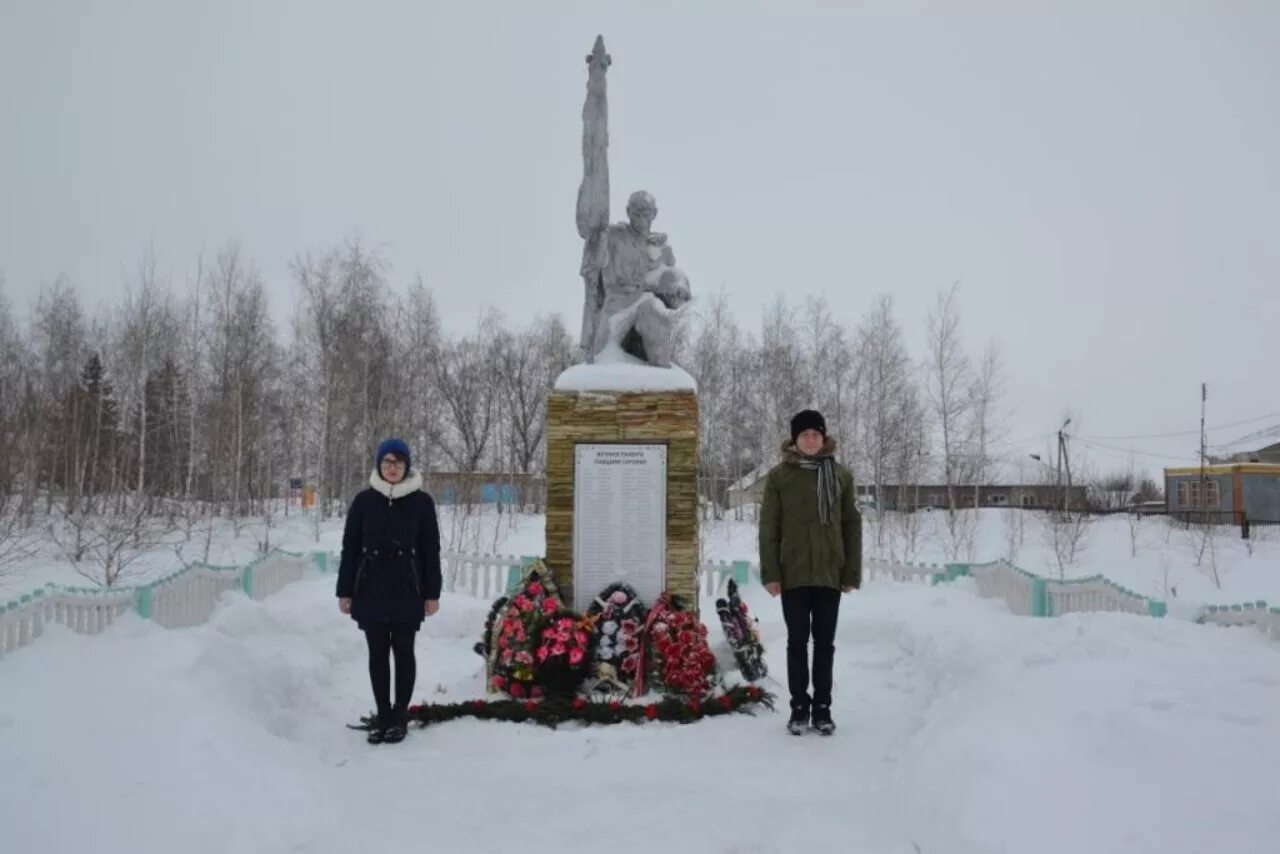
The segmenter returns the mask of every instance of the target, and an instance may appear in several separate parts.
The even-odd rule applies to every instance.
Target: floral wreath
[[[728,582],[727,598],[718,598],[715,604],[725,636],[741,672],[748,681],[755,681],[767,676],[767,666],[763,658],[764,650],[758,627],[758,621],[751,615],[747,605],[741,599],[736,582],[732,578]]]
[[[598,638],[594,663],[594,689],[608,693],[629,694],[643,659],[643,634],[647,610],[632,587],[623,581],[607,586],[588,606],[586,615],[594,620]]]
[[[560,608],[549,614],[539,623],[533,654],[535,687],[541,687],[547,694],[573,695],[593,668],[596,634],[592,619],[582,617],[571,610]]]
[[[648,660],[644,669],[652,687],[660,687],[664,693],[700,698],[710,693],[716,682],[716,661],[708,645],[706,628],[695,613],[684,608],[680,600],[669,593],[663,593],[650,612],[646,622],[646,655]]]
[[[495,624],[510,599],[505,595],[498,598],[491,607],[486,619],[482,636],[482,640],[476,643],[472,649],[488,662],[496,639]]]
[[[559,592],[550,573],[540,560],[526,568],[520,587],[500,608],[495,605],[496,618],[492,624],[487,673],[487,689],[491,692],[505,692],[514,698],[542,696],[543,690],[536,682],[537,661],[535,657],[545,619],[562,608]]]

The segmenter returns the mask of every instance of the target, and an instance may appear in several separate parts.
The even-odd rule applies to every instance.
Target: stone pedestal
[[[574,602],[575,472],[577,446],[617,443],[623,445],[661,445],[666,447],[665,534],[665,578],[662,588],[682,598],[689,608],[697,610],[696,577],[699,552],[698,543],[697,470],[698,416],[696,391],[689,390],[651,391],[556,391],[550,394],[547,404],[547,462],[546,563],[567,602]],[[630,580],[621,572],[606,583]],[[596,596],[600,590],[585,590],[583,596]]]

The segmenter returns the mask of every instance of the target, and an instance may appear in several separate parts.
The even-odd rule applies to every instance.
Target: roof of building
[[[1280,475],[1280,464],[1265,463],[1237,462],[1202,466],[1174,467],[1164,469],[1165,477],[1181,477],[1205,475],[1222,475],[1238,473],[1245,474],[1271,474]]]
[[[753,486],[758,482],[767,474],[771,467],[769,464],[762,464],[729,486],[727,491],[741,491],[749,488]]]

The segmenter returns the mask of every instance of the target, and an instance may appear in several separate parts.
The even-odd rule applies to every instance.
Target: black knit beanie
[[[796,441],[800,433],[808,429],[814,429],[820,432],[825,438],[827,434],[825,419],[818,411],[806,409],[796,414],[791,420],[790,427],[792,444]]]

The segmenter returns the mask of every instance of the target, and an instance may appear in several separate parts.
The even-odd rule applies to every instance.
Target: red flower
[[[657,709],[655,704],[648,704],[645,708],[645,717],[650,720],[657,718]]]
[[[479,710],[483,710],[486,706],[485,701],[477,699],[471,702],[474,709]]]
[[[746,692],[749,697],[754,700],[760,698],[760,691],[755,685],[751,685],[746,687]]]
[[[580,697],[578,697],[573,700],[573,708],[579,711],[583,709],[587,705],[587,701]]]
[[[726,709],[731,709],[733,704],[732,698],[727,694],[723,694],[719,699],[720,704]]]
[[[538,707],[538,703],[532,700],[528,700],[524,705],[524,710],[530,713],[535,712]]]
[[[621,710],[621,702],[614,700],[610,701],[608,705],[611,710],[616,711]]]
[[[695,714],[700,714],[700,701],[695,698],[689,701],[688,706],[691,711]]]

